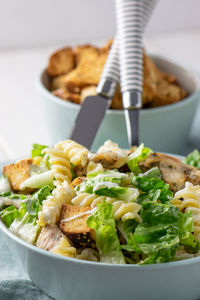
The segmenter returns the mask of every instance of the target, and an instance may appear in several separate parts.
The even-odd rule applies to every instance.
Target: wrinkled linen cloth
[[[0,300],[52,300],[52,298],[47,295],[31,282],[15,258],[11,253],[3,239],[1,232],[0,234]]]

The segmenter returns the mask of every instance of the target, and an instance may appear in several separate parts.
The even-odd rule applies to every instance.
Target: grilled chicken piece
[[[146,171],[156,166],[161,170],[163,180],[170,185],[170,189],[174,192],[175,192],[185,187],[185,182],[188,181],[195,185],[199,185],[200,183],[200,171],[195,168],[185,164],[181,161],[179,159],[160,153],[156,153],[156,152],[152,154],[147,158],[147,159],[139,163],[139,167],[144,171]]]
[[[51,252],[67,256],[74,257],[76,253],[76,248],[72,247],[71,243],[68,239],[62,232],[57,225],[48,225],[50,226],[43,227],[39,236],[37,240],[36,246]]]

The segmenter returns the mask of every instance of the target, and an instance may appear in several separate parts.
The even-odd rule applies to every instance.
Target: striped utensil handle
[[[127,131],[128,138],[130,146],[139,144],[139,110],[142,106],[142,96],[141,98],[143,79],[143,51],[142,47],[143,41],[142,42],[143,32],[143,2],[140,0],[116,0],[116,10],[119,53],[120,77],[122,96],[122,100],[124,109]]]
[[[142,92],[143,66],[143,58],[142,47],[143,43],[142,39],[143,33],[143,4],[141,0],[116,0],[117,29],[118,37],[118,42],[120,46],[119,52],[120,56],[120,72],[121,90],[123,94],[127,92],[135,91]],[[140,105],[140,103],[137,104]]]
[[[106,93],[109,98],[111,98],[115,95],[116,88],[119,83],[120,78],[119,74],[119,70],[118,49],[118,44],[117,37],[116,37],[113,43],[103,71],[102,74],[99,84],[97,87],[97,93],[106,95],[104,94]],[[143,0],[143,32],[144,32],[150,18],[155,6],[158,1],[159,0]],[[110,82],[114,81],[114,83],[113,84]]]

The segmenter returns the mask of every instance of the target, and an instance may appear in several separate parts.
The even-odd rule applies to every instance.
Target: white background
[[[115,31],[114,0],[31,0],[0,0],[0,110],[1,114],[0,123],[0,160],[24,155],[28,152],[33,142],[49,143],[49,133],[43,117],[37,85],[39,74],[47,62],[48,56],[57,46],[86,42],[103,41],[113,36]],[[190,64],[200,71],[200,0],[160,0],[146,33],[145,40],[145,46],[149,51],[175,57]]]
[[[114,6],[114,0],[22,0],[0,0],[0,48],[5,49],[16,47],[40,46],[44,45],[73,42],[88,41],[92,39],[99,39],[112,37],[115,31]],[[155,11],[154,16],[151,21],[147,32],[152,33],[173,32],[176,30],[187,30],[200,28],[200,0],[160,0]]]

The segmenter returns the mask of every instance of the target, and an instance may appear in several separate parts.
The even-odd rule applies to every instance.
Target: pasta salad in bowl
[[[95,153],[91,153],[88,149],[71,140],[65,140],[51,147],[38,144],[33,145],[31,158],[24,159],[3,167],[0,185],[0,215],[1,219],[0,228],[14,248],[26,248],[32,261],[35,255],[43,257],[40,268],[46,275],[52,264],[65,266],[74,271],[79,265],[77,272],[82,275],[85,265],[88,270],[93,268],[109,272],[114,267],[130,274],[132,267],[138,275],[138,280],[143,269],[146,275],[150,271],[155,271],[158,263],[167,273],[169,266],[177,267],[182,262],[200,262],[200,201],[200,153],[196,150],[185,158],[184,162],[172,156],[155,152],[142,144],[127,151],[119,148],[117,144],[107,140]],[[45,284],[41,284],[45,279],[36,280],[27,260],[25,268],[32,280],[55,298],[55,289],[51,291]],[[62,273],[61,269],[57,269],[57,274]],[[81,278],[81,288],[85,284]],[[18,256],[21,257],[21,252],[17,250]]]

